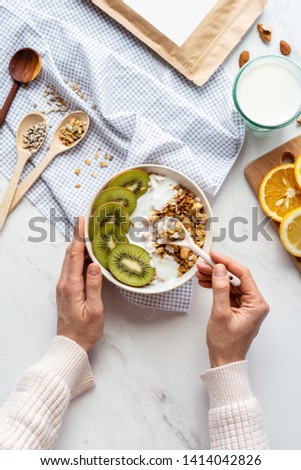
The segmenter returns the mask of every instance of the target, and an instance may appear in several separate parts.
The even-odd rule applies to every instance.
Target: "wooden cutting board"
[[[247,180],[257,197],[258,197],[259,186],[263,178],[267,173],[270,170],[274,167],[283,163],[293,163],[301,153],[301,136],[298,136],[275,149],[258,158],[245,167],[245,175]],[[290,256],[291,256],[300,272],[301,274],[301,259],[288,254]],[[272,221],[273,224],[277,232],[279,232],[279,223]]]

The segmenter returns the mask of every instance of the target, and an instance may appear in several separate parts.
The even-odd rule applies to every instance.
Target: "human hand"
[[[58,323],[57,329],[58,335],[63,335],[73,340],[87,352],[91,347],[95,343],[101,338],[103,332],[104,318],[104,311],[101,297],[102,281],[102,274],[99,265],[92,263],[88,266],[86,282],[83,275],[85,246],[84,239],[84,219],[80,215],[76,225],[73,240],[67,249],[60,278],[57,287]]]
[[[215,367],[239,361],[244,360],[248,350],[253,340],[256,336],[263,321],[269,311],[269,306],[259,291],[249,271],[235,261],[228,257],[215,252],[211,252],[212,259],[217,265],[213,268],[204,263],[198,263],[196,276],[200,285],[205,288],[213,288],[213,303],[211,315],[208,322],[207,331],[207,345],[208,345],[211,367]],[[229,279],[227,274],[227,270],[236,275],[241,281],[241,287],[230,287]]]

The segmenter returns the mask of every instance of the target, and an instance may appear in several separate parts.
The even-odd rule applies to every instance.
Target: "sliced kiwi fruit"
[[[120,204],[124,206],[130,215],[135,209],[137,204],[137,200],[134,194],[131,190],[121,187],[113,187],[105,190],[99,193],[94,204],[93,209],[94,213],[100,206],[110,202],[114,202]]]
[[[118,229],[120,234],[128,232],[129,228],[129,215],[126,209],[121,204],[113,203],[108,203],[101,206],[93,213],[89,228],[89,237],[92,242],[101,227],[111,225],[116,225]]]
[[[139,170],[128,170],[121,174],[116,177],[110,182],[109,187],[123,187],[130,190],[135,194],[136,198],[138,198],[144,194],[148,190],[149,186],[150,177],[145,171]]]
[[[137,287],[142,287],[150,283],[154,277],[156,272],[154,268],[150,266],[151,258],[149,253],[144,249],[138,246],[127,243],[117,245],[111,252],[109,256],[109,268],[113,276],[119,281],[127,285]]]
[[[107,224],[99,229],[94,238],[92,245],[93,252],[95,256],[99,262],[104,268],[108,269],[108,259],[109,255],[114,248],[119,244],[128,242],[127,236],[120,232],[119,227],[113,224]]]

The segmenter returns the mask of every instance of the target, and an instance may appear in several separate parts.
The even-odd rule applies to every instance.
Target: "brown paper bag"
[[[259,15],[264,8],[268,0],[218,0],[215,6],[181,46],[177,45],[127,5],[121,0],[91,0],[98,6],[121,24],[155,51],[171,65],[189,79],[200,86],[206,82],[237,44]]]

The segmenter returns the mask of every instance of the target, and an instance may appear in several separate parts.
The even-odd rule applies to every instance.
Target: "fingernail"
[[[217,264],[214,269],[214,273],[215,277],[223,277],[227,276],[227,270],[225,266],[221,264]]]
[[[99,272],[99,267],[98,267],[95,265],[91,265],[88,270],[89,275],[94,276],[98,276],[100,271]]]
[[[205,266],[209,266],[205,263],[203,262],[197,262],[197,268],[201,268]]]
[[[78,216],[75,220],[73,233],[76,234],[78,232],[79,224],[79,218]]]

